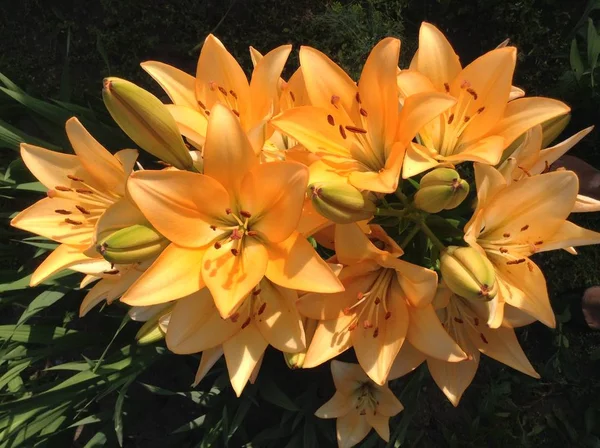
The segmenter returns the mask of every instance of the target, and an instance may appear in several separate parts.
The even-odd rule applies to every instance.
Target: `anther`
[[[346,139],[347,137],[344,127],[341,125],[339,125],[339,131],[343,139]]]
[[[69,215],[73,213],[67,210],[62,209],[58,209],[54,211],[56,212],[55,213],[63,215]]]
[[[89,195],[93,194],[93,191],[92,191],[88,189],[76,189],[75,191],[80,194],[84,194]]]
[[[374,304],[377,305],[379,305],[381,303],[381,299],[378,297],[374,300]]]
[[[480,336],[483,342],[487,344],[488,344],[488,340],[486,338],[483,334],[484,333],[480,333]]]
[[[225,211],[227,215],[231,214],[232,213],[232,209],[230,208],[226,208]]]
[[[253,230],[250,230],[246,232],[248,236],[253,237],[258,235],[258,232]]]
[[[238,321],[239,317],[239,313],[237,312],[233,314],[230,318],[230,320],[234,323],[236,323]]]
[[[245,218],[250,218],[252,216],[250,212],[243,210],[241,210],[240,213],[241,216]]]
[[[348,332],[349,330],[350,332],[356,329],[357,325],[358,325],[358,321],[354,321],[348,328]]]
[[[478,114],[480,114],[485,110],[485,106],[481,106],[483,107],[480,107],[477,111]]]
[[[393,314],[389,311],[387,311],[384,316],[385,320],[388,320],[391,316]]]
[[[219,249],[222,247],[221,243],[217,241],[217,242],[214,243],[214,248],[218,250]]]
[[[217,89],[218,85],[214,81],[210,81],[209,83],[209,87],[211,91],[215,91]]]
[[[507,261],[506,264],[509,265],[517,265],[526,262],[526,260],[525,258],[521,258],[521,259]]]
[[[365,329],[369,329],[373,327],[373,323],[367,319],[363,321],[363,328]]]
[[[265,310],[267,304],[265,303],[267,302],[263,302],[259,308],[258,311],[258,315],[261,315]]]
[[[291,90],[289,93],[291,98],[294,103],[295,101],[295,96],[293,92]]]
[[[112,275],[120,274],[119,273],[120,271],[116,269],[112,269],[110,270],[102,272],[105,274]]]
[[[464,122],[467,123],[468,123],[471,117],[469,116],[465,116],[464,118]]]
[[[534,242],[534,245],[542,245],[543,243],[543,241],[541,240]]]
[[[532,263],[528,261],[527,264],[527,266],[530,272],[533,272],[534,271],[534,267]]]
[[[340,99],[340,97],[336,95],[332,95],[331,98],[331,104],[335,106],[337,109],[337,104],[339,103]]]
[[[446,93],[449,93],[450,92],[450,88],[449,83],[446,82],[445,81],[444,86]]]
[[[360,415],[366,415],[366,411],[364,408],[362,411],[361,409]]]
[[[214,231],[218,230],[217,229],[216,226],[212,225],[209,227]]]
[[[333,116],[331,115],[327,115],[327,119],[328,123],[332,126],[335,126],[335,121]]]
[[[69,192],[74,190],[70,189],[72,188],[61,186],[56,186],[55,189],[59,191]]]
[[[237,99],[238,98],[236,93],[234,92],[236,91],[230,90],[229,91],[229,92],[233,98]]]
[[[362,108],[360,108],[359,111],[360,115],[365,116],[363,117],[368,117],[368,114],[366,110]]]
[[[471,85],[469,81],[465,80],[461,83],[460,87],[461,89],[465,89],[471,87]]]
[[[529,227],[529,225],[527,225],[523,226],[520,230],[522,231],[526,231]]]
[[[82,225],[82,222],[80,221],[73,220],[69,218],[66,218],[64,221],[69,224],[74,225]]]
[[[207,116],[211,116],[209,115],[211,114],[209,110],[204,110],[204,111]]]
[[[218,88],[221,93],[225,96],[229,95],[228,94],[228,92],[221,86],[218,87]]]
[[[368,132],[364,129],[353,126],[345,126],[345,129],[351,132],[356,133],[365,134]]]
[[[241,329],[245,329],[250,323],[251,322],[251,318],[249,316],[244,322],[241,327]]]
[[[342,312],[343,312],[344,315],[347,316],[351,314],[352,314],[352,309],[349,307],[345,307]]]
[[[475,326],[478,326],[479,324],[479,320],[476,316],[473,321]]]
[[[71,180],[79,182],[83,182],[83,179],[77,177],[73,175],[69,174],[68,176],[67,174],[67,178],[71,179]]]
[[[509,238],[511,236],[510,233],[504,233],[503,236],[505,238]]]
[[[471,88],[467,88],[467,92],[476,100],[478,99],[478,95],[475,90]]]
[[[448,122],[447,122],[449,125],[452,124],[452,123],[454,119],[454,114],[450,114],[449,119],[448,117]]]
[[[379,327],[375,328],[373,334],[373,338],[377,338],[377,337],[379,333],[379,328],[377,328]]]
[[[202,101],[198,100],[197,101],[198,105],[202,108],[200,109],[206,110],[206,107]]]
[[[508,253],[508,250],[505,248],[504,247],[500,247],[499,250],[502,253]]]
[[[233,256],[237,256],[239,255],[239,251],[235,248],[233,248],[232,247],[231,252]]]
[[[261,293],[261,289],[256,289],[258,290],[254,290],[252,293],[252,295],[257,296]]]
[[[355,96],[356,100],[359,104],[361,104],[361,100],[359,92],[357,92]]]
[[[85,215],[89,215],[91,213],[88,210],[83,207],[79,205],[76,205],[76,207],[81,213]]]
[[[232,109],[232,112],[238,117],[240,117],[240,112],[236,111],[238,110]]]
[[[458,323],[463,324],[464,322],[463,320],[457,317],[454,317],[454,321]]]

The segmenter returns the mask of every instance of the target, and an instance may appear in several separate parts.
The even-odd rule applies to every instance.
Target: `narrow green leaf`
[[[19,151],[21,143],[27,143],[53,150],[59,150],[60,148],[45,141],[29,135],[4,121],[0,120],[0,147],[2,147]]]
[[[588,64],[592,71],[592,78],[593,76],[593,72],[597,65],[599,54],[600,56],[600,39],[597,32],[594,22],[591,18],[588,18],[587,39],[587,43],[588,47],[587,50]]]
[[[41,293],[31,302],[27,308],[20,317],[17,323],[19,325],[25,322],[34,315],[50,306],[62,298],[65,294],[65,292],[50,289]]]
[[[120,390],[115,404],[114,419],[114,427],[118,442],[121,447],[123,446],[123,407],[127,390],[135,379],[136,376],[132,376],[123,386]]]
[[[85,448],[96,448],[103,447],[107,444],[107,439],[106,435],[102,432],[98,432],[92,437],[84,447]]]
[[[206,415],[202,415],[185,424],[178,428],[171,433],[175,434],[190,431],[201,427],[205,421]]]
[[[570,54],[570,64],[573,71],[578,82],[582,76],[585,69],[578,48],[576,39],[574,38],[571,43]]]
[[[264,399],[270,403],[287,410],[292,411],[298,411],[299,409],[291,399],[271,380],[264,380],[260,383],[259,392],[263,399]]]

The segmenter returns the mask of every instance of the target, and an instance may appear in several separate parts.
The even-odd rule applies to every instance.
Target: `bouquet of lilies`
[[[600,211],[600,203],[579,193],[576,173],[550,169],[553,163],[592,130],[588,128],[548,148],[568,123],[569,106],[552,99],[528,96],[512,83],[517,51],[505,43],[464,67],[440,30],[425,22],[420,29],[418,49],[408,69],[398,69],[400,40],[386,37],[371,50],[357,83],[324,54],[309,46],[299,49],[300,66],[286,82],[281,76],[292,46],[284,45],[264,55],[250,48],[254,68],[251,80],[217,38],[209,35],[201,51],[195,77],[158,61],[143,62],[141,67],[163,87],[171,102],[167,105],[152,94],[121,78],[105,78],[102,92],[105,104],[116,123],[138,146],[160,160],[162,169],[143,169],[135,148],[110,153],[73,117],[65,126],[74,156],[27,144],[20,145],[23,162],[48,190],[47,196],[14,218],[11,225],[61,243],[32,274],[32,287],[65,268],[83,273],[82,288],[92,284],[79,309],[82,317],[99,303],[119,300],[130,306],[130,318],[144,322],[136,337],[141,345],[165,338],[168,349],[177,354],[202,353],[195,384],[224,356],[232,386],[238,396],[256,378],[267,346],[282,352],[289,368],[313,368],[353,348],[358,363],[330,362],[337,393],[315,413],[320,418],[336,418],[339,446],[351,446],[361,441],[373,427],[384,440],[389,440],[389,419],[403,409],[387,384],[425,362],[434,380],[455,407],[475,375],[482,353],[532,377],[539,378],[520,346],[513,329],[538,321],[552,328],[556,325],[543,274],[530,257],[535,253],[562,248],[576,255],[575,246],[600,243],[600,235],[566,220],[572,212]]]

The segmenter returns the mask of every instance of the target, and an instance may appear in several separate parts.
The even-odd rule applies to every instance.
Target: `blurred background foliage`
[[[174,0],[163,2],[103,0],[3,0],[0,4],[0,208],[2,220],[0,248],[0,447],[195,446],[313,447],[333,444],[334,422],[316,419],[312,414],[333,392],[328,366],[301,372],[288,370],[279,354],[268,352],[256,386],[249,385],[241,399],[234,398],[221,362],[197,388],[190,388],[198,358],[170,355],[162,343],[140,348],[130,344],[140,324],[128,322],[124,307],[117,304],[91,312],[84,320],[76,316],[83,293],[77,289],[78,275],[61,275],[35,289],[28,289],[29,274],[54,244],[9,228],[7,222],[13,214],[39,198],[42,190],[18,159],[18,144],[23,141],[70,152],[63,129],[66,118],[77,114],[100,141],[113,150],[132,145],[109,121],[100,99],[101,80],[108,75],[123,77],[164,95],[138,65],[142,60],[160,60],[194,73],[200,44],[210,31],[218,36],[246,69],[250,71],[249,44],[264,52],[282,43],[305,44],[320,48],[356,77],[371,47],[383,36],[392,35],[403,38],[402,66],[406,66],[415,49],[420,22],[427,19],[445,32],[465,64],[509,37],[520,53],[515,83],[532,95],[554,96],[571,104],[574,116],[564,136],[600,121],[599,77],[598,73],[600,1],[528,0],[370,0],[366,1]],[[577,258],[563,252],[540,256],[559,323],[556,331],[535,324],[520,332],[520,341],[543,379],[538,382],[484,358],[476,378],[457,409],[452,408],[423,368],[391,385],[407,409],[393,420],[391,446],[451,447],[518,446],[571,446],[600,447],[600,335],[583,327],[577,306],[582,288],[600,284],[600,249],[584,247]],[[600,144],[597,130],[571,152],[591,164],[600,167]],[[575,218],[579,224],[600,231],[600,221],[594,214]],[[362,443],[366,447],[386,445],[373,434]],[[289,74],[298,62],[294,54],[287,69]]]

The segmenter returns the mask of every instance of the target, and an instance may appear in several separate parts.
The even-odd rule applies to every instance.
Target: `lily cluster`
[[[256,378],[267,346],[283,352],[290,368],[314,368],[353,348],[358,364],[331,363],[337,394],[315,413],[322,418],[336,418],[339,446],[356,445],[373,427],[384,440],[389,440],[388,419],[403,410],[387,383],[425,363],[437,384],[455,407],[474,376],[482,353],[533,377],[539,377],[519,345],[514,329],[537,321],[554,328],[555,322],[543,274],[530,256],[539,252],[600,243],[600,235],[567,221],[572,212],[600,211],[600,203],[578,193],[578,177],[572,172],[549,169],[556,160],[591,131],[591,127],[558,144],[547,147],[567,125],[569,106],[552,99],[528,96],[512,84],[517,50],[504,44],[464,66],[440,30],[425,22],[420,29],[418,49],[408,69],[398,69],[400,40],[386,37],[371,50],[357,83],[324,54],[309,46],[299,49],[300,66],[286,82],[281,76],[292,46],[282,45],[263,56],[251,47],[254,69],[250,80],[218,39],[208,35],[201,52],[195,77],[160,62],[146,62],[141,65],[163,88],[171,101],[168,105],[138,86],[118,78],[105,78],[102,95],[112,118],[137,145],[163,162],[161,169],[143,169],[133,148],[110,154],[74,117],[65,124],[75,156],[25,144],[20,149],[25,164],[48,189],[48,196],[17,215],[11,225],[62,243],[33,273],[32,286],[65,268],[85,273],[81,288],[95,282],[81,304],[81,317],[99,303],[118,300],[131,306],[130,317],[145,322],[137,336],[141,344],[164,337],[169,350],[181,354],[202,353],[196,384],[223,355],[236,395]]]

